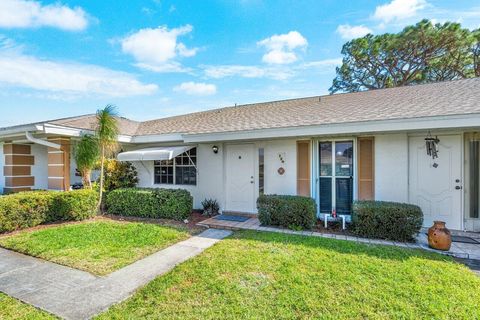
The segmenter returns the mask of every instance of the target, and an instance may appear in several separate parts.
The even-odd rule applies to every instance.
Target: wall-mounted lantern
[[[212,148],[213,153],[216,154],[217,154],[219,150],[218,146],[214,145]]]

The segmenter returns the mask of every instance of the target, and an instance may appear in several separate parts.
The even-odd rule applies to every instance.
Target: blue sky
[[[144,120],[238,104],[326,94],[335,75],[335,68],[341,61],[341,46],[348,40],[370,32],[375,34],[398,31],[405,26],[426,18],[439,22],[456,21],[471,29],[480,27],[480,3],[476,1],[392,0],[375,1],[295,0],[272,1],[252,0],[209,0],[195,1],[141,0],[63,1],[0,0],[0,126],[92,113],[106,104],[116,104],[121,115],[136,120]]]

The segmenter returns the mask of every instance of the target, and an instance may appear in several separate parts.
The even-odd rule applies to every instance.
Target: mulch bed
[[[6,233],[0,234],[0,237],[13,235],[24,231],[28,232],[50,228],[62,225],[72,225],[92,221],[105,220],[109,220],[133,222],[152,223],[162,225],[175,227],[186,228],[190,234],[198,234],[206,228],[195,225],[199,222],[207,219],[210,217],[203,216],[199,211],[195,211],[191,213],[188,219],[188,223],[184,223],[183,221],[179,221],[168,219],[159,219],[135,217],[120,216],[114,215],[100,215],[90,219],[79,221],[65,221],[45,223],[37,226],[14,231]]]
[[[180,221],[169,219],[161,219],[147,218],[126,216],[112,215],[107,214],[100,216],[101,218],[114,220],[121,221],[138,222],[147,223],[152,223],[162,225],[187,228],[191,234],[196,234],[206,229],[203,227],[197,226],[197,222],[198,223],[209,218],[210,217],[203,216],[199,211],[193,211],[190,215],[187,223]]]
[[[312,231],[316,232],[341,235],[355,236],[348,228],[348,224],[346,230],[342,230],[342,225],[340,221],[328,222],[328,229],[324,229],[324,222],[321,220],[317,220],[316,224],[315,225],[312,230]]]

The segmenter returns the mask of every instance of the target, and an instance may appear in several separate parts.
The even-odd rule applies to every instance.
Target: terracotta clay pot
[[[450,249],[452,240],[450,230],[445,226],[445,222],[441,221],[434,221],[433,226],[428,229],[428,242],[430,247],[438,250],[442,250],[447,251]]]

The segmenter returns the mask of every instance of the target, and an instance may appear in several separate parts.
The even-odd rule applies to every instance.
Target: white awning
[[[187,151],[193,148],[193,146],[175,146],[173,147],[160,147],[140,149],[138,150],[119,153],[117,157],[118,161],[141,161],[164,160],[170,160]]]

